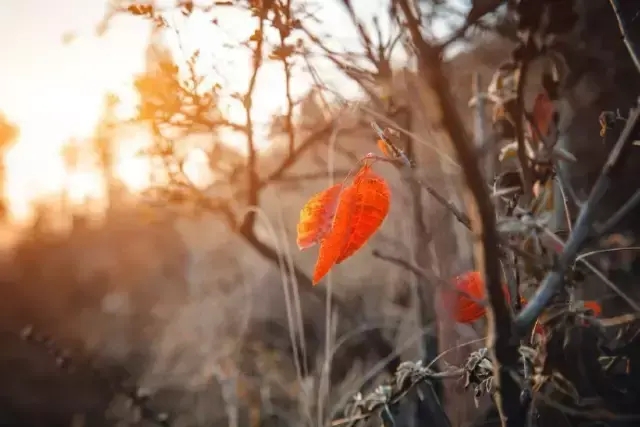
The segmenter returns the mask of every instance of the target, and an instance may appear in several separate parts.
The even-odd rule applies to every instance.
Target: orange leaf
[[[594,301],[584,301],[583,303],[585,308],[592,310],[595,316],[599,316],[602,312],[602,310],[601,306],[598,302]]]
[[[328,272],[335,265],[343,261],[361,248],[380,226],[388,213],[390,204],[390,191],[387,184],[383,179],[372,172],[370,165],[365,164],[357,173],[352,184],[340,191],[339,200],[331,228],[321,242],[317,261],[314,269],[313,280],[314,284],[318,283]]]
[[[387,157],[389,158],[393,158],[394,157],[392,154],[386,141],[382,139],[378,139],[377,142],[378,147],[383,154]]]
[[[379,228],[388,214],[390,206],[390,191],[386,181],[374,173],[368,165],[362,167],[356,176],[352,185],[354,193],[353,207],[348,228],[345,234],[345,241],[336,263],[340,263],[360,249]]]
[[[537,128],[542,136],[546,137],[549,133],[553,118],[555,107],[553,103],[549,98],[545,92],[538,94],[535,99],[532,114],[533,118],[532,122],[536,124]],[[535,141],[539,140],[538,135],[535,131],[531,131]]]
[[[456,291],[451,297],[449,304],[449,309],[451,309],[455,320],[460,323],[471,323],[484,316],[486,308],[474,300],[483,300],[483,293],[484,285],[483,280],[479,272],[475,271],[471,271],[454,278],[454,284]]]
[[[342,188],[342,184],[337,184],[316,194],[305,204],[300,213],[300,218],[297,227],[297,244],[300,250],[303,250],[313,246],[322,240],[326,234],[330,231],[333,219],[336,209],[340,192]]]
[[[457,310],[456,309],[454,319],[460,323],[472,323],[483,317],[486,313],[485,308],[481,305],[473,301],[467,299],[467,302],[459,302]]]
[[[524,296],[520,296],[520,303],[521,307],[525,307],[528,302],[526,298]]]
[[[460,323],[471,323],[483,317],[486,313],[485,307],[479,302],[484,300],[486,296],[485,284],[482,275],[477,271],[471,271],[458,276],[454,278],[454,286],[457,291],[447,292],[447,297],[445,301],[447,307],[452,313],[455,320]],[[510,301],[509,289],[503,284],[503,292],[507,301]]]
[[[356,187],[350,186],[340,192],[338,205],[335,214],[330,232],[324,238],[321,242],[317,259],[313,275],[313,285],[317,284],[328,272],[336,263],[341,254],[350,226],[352,213],[354,208],[356,191]]]

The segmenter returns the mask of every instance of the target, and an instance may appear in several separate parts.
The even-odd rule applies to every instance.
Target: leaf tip
[[[312,247],[316,245],[317,243],[316,241],[308,239],[303,238],[300,234],[300,231],[299,234],[296,240],[296,243],[300,251],[303,251]]]
[[[316,269],[313,274],[312,281],[312,285],[315,286],[318,284],[327,273],[327,271],[323,271]]]

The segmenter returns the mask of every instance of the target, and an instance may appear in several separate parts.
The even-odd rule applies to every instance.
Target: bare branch
[[[252,108],[253,94],[256,86],[258,74],[262,65],[263,61],[264,27],[264,17],[268,11],[264,6],[260,14],[258,27],[254,33],[256,45],[253,51],[253,70],[249,82],[248,88],[243,98],[243,103],[245,110],[245,117],[247,130],[246,134],[247,140],[247,165],[246,169],[247,177],[247,189],[248,187],[247,202],[248,206],[258,206],[259,200],[260,181],[257,169],[257,165],[258,155],[255,147]],[[247,236],[252,235],[257,213],[252,210],[247,213],[240,227],[240,234]]]
[[[529,203],[533,197],[533,176],[528,157],[526,147],[524,124],[524,114],[525,110],[524,101],[524,89],[526,84],[529,67],[529,58],[524,58],[518,65],[516,94],[515,117],[514,117],[517,142],[517,152],[518,160],[520,164],[522,179],[524,202]]]
[[[423,280],[430,281],[432,278],[427,272],[420,267],[416,265],[401,257],[385,254],[375,249],[372,253],[373,256],[380,259],[397,265],[409,271],[417,276]]]
[[[628,152],[632,145],[633,136],[640,132],[640,109],[637,105],[631,113],[617,142],[611,151],[598,179],[592,189],[590,194],[581,209],[572,232],[567,240],[566,245],[555,266],[545,277],[534,296],[516,318],[516,326],[519,332],[523,333],[530,328],[554,296],[563,286],[565,272],[574,261],[583,244],[588,238],[593,226],[593,220],[595,213],[595,209],[611,186],[613,180],[619,173],[625,160],[629,157]]]
[[[373,43],[370,37],[365,29],[364,23],[359,19],[355,13],[351,0],[342,0],[343,5],[347,11],[353,23],[357,30],[361,40],[362,46],[365,50],[367,58],[373,63],[377,62],[376,61],[376,57],[373,51]],[[381,39],[379,43],[382,43]]]
[[[640,204],[640,188],[620,207],[620,209],[610,216],[604,224],[595,227],[595,233],[597,236],[601,236],[609,232],[625,217],[630,213],[631,213],[634,208]]]
[[[464,37],[468,30],[479,23],[479,21],[487,15],[493,12],[506,2],[504,0],[490,0],[486,1],[476,1],[472,2],[472,7],[465,18],[464,24],[459,28],[445,41],[439,45],[438,49],[442,51],[461,38]]]
[[[407,0],[398,0],[397,3],[405,17],[410,34],[418,53],[419,71],[435,94],[441,111],[442,123],[456,149],[468,185],[474,197],[477,208],[477,218],[471,222],[473,226],[482,237],[482,244],[478,249],[478,259],[486,278],[486,286],[489,302],[487,343],[492,355],[495,367],[495,379],[497,383],[496,403],[505,427],[520,427],[524,424],[526,412],[520,403],[520,386],[512,375],[517,369],[519,357],[517,341],[508,305],[504,298],[500,269],[499,237],[497,232],[494,208],[482,174],[479,168],[473,145],[454,103],[449,84],[442,71],[439,51],[425,41],[420,33],[418,20],[414,15]]]
[[[614,11],[623,40],[635,65],[640,73],[640,46],[629,37],[629,32],[626,21],[622,16],[620,9],[620,0],[610,0],[610,3]]]
[[[321,172],[310,173],[291,175],[287,175],[281,176],[276,179],[272,180],[272,182],[279,183],[292,183],[297,184],[303,181],[317,180],[321,179],[325,179],[329,177],[329,171],[323,171]],[[350,170],[344,169],[346,170],[336,170],[332,172],[335,177],[346,177],[350,174]]]

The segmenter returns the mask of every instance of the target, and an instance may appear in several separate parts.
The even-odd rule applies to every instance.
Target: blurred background
[[[0,246],[0,424],[17,426],[152,425],[168,416],[174,426],[268,426],[321,425],[338,416],[347,396],[385,377],[384,358],[420,359],[423,333],[437,334],[441,351],[467,343],[464,352],[481,344],[479,329],[456,324],[435,308],[436,294],[406,263],[446,278],[473,268],[469,235],[439,203],[389,165],[375,166],[392,186],[391,211],[382,228],[362,251],[336,267],[324,282],[313,288],[309,279],[317,250],[299,251],[295,242],[296,223],[304,201],[333,182],[340,182],[364,155],[377,150],[370,121],[408,131],[397,143],[420,165],[419,176],[458,207],[465,208],[461,172],[416,74],[410,44],[389,0],[299,0],[287,2],[260,25],[258,17],[268,1],[213,2],[65,0],[0,1]],[[570,172],[578,192],[585,194],[597,173],[610,143],[599,138],[599,111],[630,106],[638,79],[627,79],[633,71],[606,0],[576,0],[580,23],[566,38],[566,88],[561,103],[571,151],[581,160]],[[418,1],[426,38],[446,45],[444,52],[451,87],[471,130],[473,113],[468,106],[475,74],[485,86],[514,45],[515,26],[500,1]],[[454,425],[467,425],[476,411],[471,397],[453,384],[446,399]],[[600,212],[605,216],[625,199],[623,185]],[[627,223],[619,231],[631,239],[634,225]],[[461,355],[451,350],[444,359],[455,364]],[[532,81],[541,73],[534,63]]]

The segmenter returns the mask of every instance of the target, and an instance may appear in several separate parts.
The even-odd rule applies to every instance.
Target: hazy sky
[[[126,81],[131,73],[141,69],[143,62],[139,54],[144,48],[146,41],[145,24],[134,20],[118,19],[117,31],[111,31],[102,39],[94,37],[95,29],[104,12],[104,0],[57,0],[57,4],[65,7],[53,7],[52,2],[45,0],[2,0],[0,4],[0,53],[2,60],[0,87],[0,108],[8,108],[8,114],[18,114],[20,118],[27,114],[43,115],[50,112],[49,100],[59,95],[58,109],[64,112],[66,103],[71,110],[71,102],[64,101],[64,94],[71,91],[73,101],[76,95],[87,101],[96,91],[103,91],[105,86],[110,86],[114,89]],[[61,42],[63,34],[70,31],[78,34],[78,40],[69,46],[64,46]],[[39,106],[37,101],[40,97],[46,105]]]
[[[65,181],[64,165],[60,156],[61,147],[72,137],[86,138],[91,135],[98,118],[105,93],[110,90],[124,96],[125,106],[133,107],[132,75],[144,69],[144,54],[148,41],[149,25],[139,18],[123,16],[115,19],[111,28],[103,37],[96,37],[96,27],[105,13],[106,0],[0,0],[0,110],[21,127],[20,140],[6,158],[9,197],[17,204],[24,206],[35,197],[60,190]],[[221,29],[212,29],[205,19],[181,27],[182,41],[186,48],[208,48],[212,64],[223,70],[226,86],[241,90],[246,82],[251,69],[247,54],[223,48],[224,43],[246,38],[256,24],[242,17],[232,8],[226,8],[218,14]],[[266,123],[270,114],[284,105],[283,81],[279,64],[275,63],[268,66],[259,78],[258,90],[254,100],[256,121]],[[319,15],[324,21],[325,31],[338,38],[340,44],[357,43],[357,37],[348,18],[336,0],[317,0],[323,5]],[[365,15],[377,10],[383,12],[383,0],[356,0],[356,8]],[[86,175],[77,178],[80,193],[94,191],[98,181]],[[121,170],[125,181],[135,181],[140,169],[129,160]],[[322,75],[328,82],[347,81],[327,72]],[[62,44],[63,35],[73,33],[78,37],[70,44]],[[297,80],[294,90],[300,94],[305,87],[306,78]],[[232,116],[242,119],[241,108],[230,110]],[[176,35],[168,41],[176,47]]]
[[[59,0],[55,2],[44,0],[0,0],[0,106],[0,110],[21,127],[21,135],[17,143],[7,156],[6,163],[8,176],[7,189],[14,211],[25,212],[30,199],[58,190],[64,185],[65,178],[60,153],[61,146],[72,136],[89,136],[96,122],[105,91],[116,90],[125,85],[133,72],[142,69],[143,59],[140,54],[145,45],[145,24],[131,20],[119,20],[119,30],[108,33],[102,40],[95,37],[95,26],[104,14],[104,2],[100,0]],[[80,38],[69,47],[62,44],[62,35],[70,31],[76,32]],[[96,179],[83,179],[77,181],[92,182],[94,188]]]
[[[142,69],[144,49],[147,41],[148,27],[139,19],[123,17],[115,21],[112,29],[102,38],[95,37],[95,26],[103,16],[105,8],[104,0],[7,0],[0,0],[0,53],[2,60],[0,87],[0,108],[24,121],[26,116],[43,116],[51,114],[50,105],[55,97],[59,112],[55,116],[61,116],[66,112],[73,112],[73,101],[82,98],[85,103],[95,103],[94,94],[109,89],[117,90],[129,82],[131,74]],[[339,8],[331,5],[333,1],[327,1],[325,16],[330,17],[328,27],[335,36],[349,30],[348,21]],[[222,25],[240,34],[250,30],[249,23],[226,22],[223,18]],[[70,31],[78,35],[78,39],[66,47],[61,42],[62,36]],[[249,71],[247,67],[240,66],[234,70],[244,75]],[[368,0],[365,9],[380,3],[376,0]],[[65,94],[72,99],[62,102]],[[196,29],[195,39],[201,30]],[[58,7],[52,7],[54,2]]]

